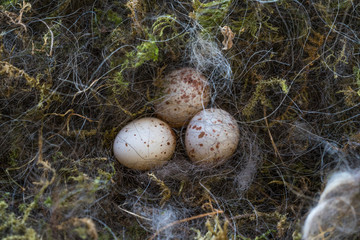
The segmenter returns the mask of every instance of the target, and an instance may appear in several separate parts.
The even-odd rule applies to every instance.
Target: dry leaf
[[[223,46],[222,50],[226,50],[230,49],[233,45],[232,39],[233,40],[235,35],[230,28],[231,27],[225,26],[221,28],[221,33],[222,33],[224,37],[224,41],[222,43],[224,47]]]

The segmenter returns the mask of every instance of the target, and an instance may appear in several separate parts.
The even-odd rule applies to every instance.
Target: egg
[[[206,107],[210,100],[210,89],[208,80],[199,72],[192,68],[182,68],[171,72],[164,77],[162,92],[164,94],[155,104],[155,111],[159,118],[160,118],[167,122],[171,127],[180,127],[184,125],[198,112]]]
[[[185,134],[185,143],[186,151],[190,159],[196,164],[214,166],[223,163],[233,155],[237,148],[240,136],[238,125],[234,117],[222,109],[213,108],[203,110],[196,114],[190,121]]]
[[[135,120],[131,122],[121,129],[121,131],[116,136],[113,147],[114,155],[119,162],[129,168],[140,170],[149,170],[153,168],[159,167],[166,163],[172,156],[175,150],[176,142],[175,135],[169,125],[157,118],[148,117]]]

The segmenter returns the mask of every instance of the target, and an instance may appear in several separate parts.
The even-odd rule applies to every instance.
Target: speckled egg
[[[118,134],[115,139],[113,147],[114,155],[119,162],[127,167],[138,170],[147,170],[161,166],[167,162],[172,156],[175,150],[176,142],[175,136],[170,126],[160,119],[148,117],[135,120],[126,125]]]
[[[184,125],[198,112],[206,107],[210,100],[210,89],[208,81],[203,75],[192,68],[183,68],[173,71],[165,76],[163,83],[163,96],[159,101],[155,103],[155,111],[158,116],[165,121],[172,127],[180,127]]]
[[[213,108],[211,109],[206,109],[196,114],[190,121],[186,131],[185,140],[185,145],[188,156],[194,163],[213,166],[223,163],[233,155],[237,148],[240,134],[238,125],[235,119],[227,112],[220,109]]]

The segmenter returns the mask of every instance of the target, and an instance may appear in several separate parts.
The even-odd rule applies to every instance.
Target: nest
[[[360,140],[358,130],[360,74],[358,13],[360,8],[351,1],[243,1],[155,1],[151,0],[107,1],[61,1],[5,1],[0,7],[0,124],[1,161],[0,216],[0,233],[4,238],[39,239],[140,239],[300,239],[305,236],[318,236],[318,230],[309,229],[309,225],[325,227],[332,237],[341,232],[342,221],[329,222],[323,206],[323,197],[318,198],[330,173],[340,171],[355,176],[360,165],[357,153]],[[217,167],[203,168],[190,162],[184,147],[185,127],[176,129],[177,145],[174,157],[163,167],[145,172],[128,169],[117,162],[112,153],[113,140],[122,127],[134,119],[155,116],[153,106],[164,75],[180,67],[193,67],[209,78],[212,98],[208,107],[217,107],[226,110],[237,120],[241,134],[237,151],[227,162]],[[351,202],[359,194],[348,191],[342,196]],[[346,228],[348,236],[357,237],[359,232]],[[356,218],[345,218],[346,223],[358,225]],[[358,207],[351,205],[355,217],[359,215]],[[332,218],[340,214],[334,210]]]

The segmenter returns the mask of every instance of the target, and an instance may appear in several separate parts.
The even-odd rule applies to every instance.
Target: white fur
[[[303,239],[309,240],[322,239],[345,239],[355,234],[360,234],[360,223],[359,219],[360,215],[360,181],[359,183],[360,173],[358,170],[353,172],[339,172],[332,175],[320,197],[318,205],[311,210],[305,221],[303,228]]]

